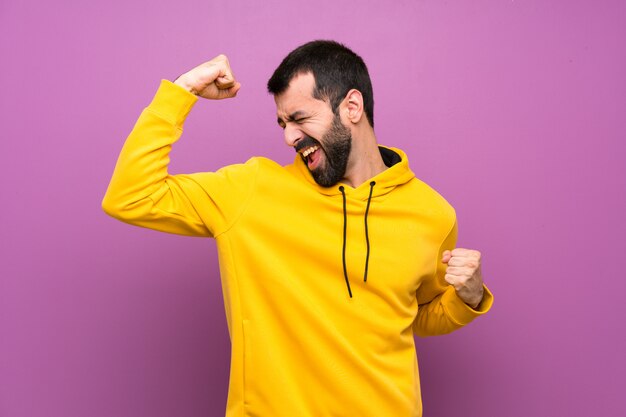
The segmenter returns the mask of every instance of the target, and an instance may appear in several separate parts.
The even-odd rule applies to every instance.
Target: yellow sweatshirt
[[[493,295],[485,288],[485,296],[477,311],[466,305],[443,279],[446,265],[440,262],[442,252],[455,246],[457,231],[455,211],[440,195],[413,175],[402,150],[380,147],[388,169],[357,188],[339,185],[324,189],[315,183],[299,155],[288,167],[260,157],[215,171],[176,176],[167,174],[171,145],[181,136],[183,124],[197,97],[164,79],[151,104],[144,110],[123,147],[103,203],[104,210],[113,217],[132,224],[171,233],[216,238],[225,306],[232,347],[227,417],[413,417],[422,415],[418,369],[413,335],[425,336],[444,334],[459,328],[490,309]]]

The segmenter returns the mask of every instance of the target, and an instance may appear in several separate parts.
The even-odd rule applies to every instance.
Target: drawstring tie
[[[346,251],[347,229],[347,219],[346,196],[344,186],[340,186],[339,189],[341,191],[343,199],[343,215],[344,219],[343,226],[343,239],[342,258],[344,277],[350,298],[352,298],[352,293],[348,277],[346,262]],[[367,219],[374,186],[376,182],[371,180],[370,185],[370,190],[364,217],[366,244],[367,248],[364,275],[364,282],[367,282],[368,266],[369,262],[370,248]]]

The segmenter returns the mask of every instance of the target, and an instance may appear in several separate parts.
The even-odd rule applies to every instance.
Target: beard
[[[330,187],[336,184],[344,178],[346,171],[351,148],[352,138],[350,130],[342,124],[339,116],[335,114],[331,126],[319,141],[307,136],[301,140],[298,147],[318,145],[320,149],[325,157],[317,167],[309,171],[316,183],[323,187]]]

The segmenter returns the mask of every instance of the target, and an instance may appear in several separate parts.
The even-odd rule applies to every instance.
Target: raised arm
[[[102,207],[106,213],[127,223],[172,233],[197,236],[212,236],[228,220],[225,216],[234,210],[237,203],[237,192],[245,193],[249,183],[245,177],[252,169],[228,168],[220,172],[182,175],[169,175],[168,171],[170,146],[182,135],[183,122],[199,97],[216,100],[235,97],[240,87],[233,75],[227,58],[221,55],[181,75],[174,83],[164,80],[150,105],[144,110],[126,141],[118,159],[111,181],[102,202]],[[226,197],[220,199],[220,192]],[[228,189],[228,198],[224,189]]]

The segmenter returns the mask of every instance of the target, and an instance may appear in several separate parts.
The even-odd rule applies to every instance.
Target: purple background
[[[123,141],[163,78],[172,78],[219,53],[226,53],[243,87],[236,101],[198,102],[172,155],[172,173],[210,170],[260,154],[288,164],[293,156],[275,122],[275,105],[264,84],[284,55],[299,44],[315,38],[334,38],[357,50],[369,65],[375,92],[378,141],[406,149],[415,174],[437,189],[458,209],[461,245],[484,252],[484,276],[497,298],[492,312],[451,336],[417,340],[426,417],[469,416],[625,416],[624,257],[626,81],[626,3],[622,1],[562,1],[530,0],[303,2],[285,1],[187,1],[37,2],[2,0],[0,7],[1,216],[0,221],[0,417],[224,416],[229,365],[229,343],[213,241],[162,234],[119,223],[103,214],[100,204]]]

